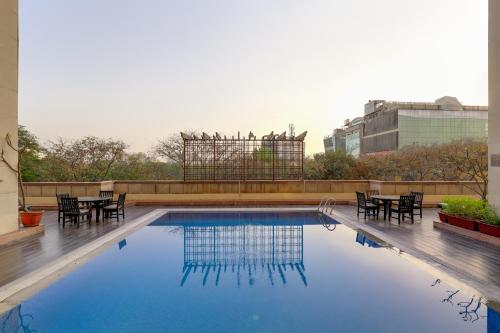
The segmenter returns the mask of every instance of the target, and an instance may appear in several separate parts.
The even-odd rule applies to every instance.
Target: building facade
[[[362,137],[361,138],[361,154],[375,154],[396,151],[410,145],[425,145],[446,143],[454,140],[469,139],[485,140],[488,136],[488,108],[484,106],[470,106],[462,105],[455,97],[443,97],[432,103],[404,102],[393,102],[382,100],[369,101],[365,106],[365,112]]]
[[[13,143],[17,143],[18,109],[18,0],[4,0],[0,2],[0,149],[4,148],[5,152],[4,157],[13,167],[17,167],[17,152],[11,149],[6,145],[5,138],[7,134],[11,135]],[[0,235],[18,230],[18,188],[17,177],[15,173],[7,167],[4,163],[0,162]]]
[[[339,150],[346,151],[346,133],[344,129],[340,128],[333,130],[333,134],[329,135],[324,138],[324,146],[325,152],[332,151],[337,151]]]
[[[346,126],[345,130],[346,136],[346,152],[351,155],[355,157],[359,157],[361,150],[361,139],[363,127],[363,121],[364,123],[363,117],[359,117],[350,121],[346,121]]]
[[[488,186],[488,200],[496,207],[498,212],[500,212],[500,2],[497,0],[490,0],[489,3],[489,91],[489,106],[490,110],[489,125],[489,136],[488,140],[489,146],[489,166],[488,175],[489,179]]]

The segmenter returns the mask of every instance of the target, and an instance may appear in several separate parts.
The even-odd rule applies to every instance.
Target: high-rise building
[[[351,121],[347,119],[345,123],[346,147],[346,152],[354,156],[355,157],[359,157],[361,150],[361,138],[363,127],[363,117],[357,117]]]
[[[365,104],[364,116],[345,121],[343,127],[335,130],[333,134],[324,138],[325,151],[341,149],[356,157],[363,154],[378,154],[396,151],[406,146],[440,144],[458,140],[469,139],[486,140],[488,136],[488,107],[463,105],[454,97],[445,96],[432,103],[414,102],[398,102],[382,100],[371,100]]]
[[[361,139],[361,154],[369,154],[389,152],[398,150],[406,146],[415,145],[425,145],[446,143],[454,140],[469,139],[486,140],[488,133],[488,108],[484,106],[470,106],[462,105],[456,98],[447,96],[438,99],[433,103],[407,102],[393,102],[382,100],[371,100],[365,106],[363,133]]]
[[[325,152],[332,151],[342,150],[345,151],[346,149],[346,134],[344,129],[342,128],[338,128],[333,131],[333,134],[329,135],[324,138],[324,146]]]

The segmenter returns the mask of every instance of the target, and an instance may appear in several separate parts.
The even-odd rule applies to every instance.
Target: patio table
[[[86,196],[82,197],[78,197],[78,202],[81,203],[90,203],[95,208],[96,214],[96,223],[99,223],[100,217],[100,209],[102,208],[103,204],[113,199],[110,197],[87,196]]]
[[[373,199],[381,200],[384,206],[384,220],[388,219],[387,218],[387,215],[391,208],[392,204],[392,202],[401,200],[400,199],[400,195],[374,195],[370,197]]]

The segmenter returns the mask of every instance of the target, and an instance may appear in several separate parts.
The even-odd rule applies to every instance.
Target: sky
[[[487,105],[487,0],[251,0],[71,0],[20,0],[20,44],[19,121],[45,142],[61,137],[71,139],[90,135],[123,139],[130,146],[129,151],[149,151],[157,140],[183,130],[195,130],[236,136],[239,130],[245,137],[251,129],[258,136],[287,130],[289,123],[294,123],[297,134],[307,129],[306,154],[323,151],[323,138],[348,119],[363,115],[365,103],[371,99],[406,101],[432,101],[444,95],[456,96],[465,105]]]

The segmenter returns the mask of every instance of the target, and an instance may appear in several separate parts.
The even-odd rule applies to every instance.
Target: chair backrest
[[[126,195],[126,193],[120,193],[118,199],[117,203],[117,207],[122,208],[120,207],[124,207],[125,203]]]
[[[412,192],[414,191],[410,192],[411,195],[415,195],[415,204],[420,205],[422,205],[424,193],[422,192]]]
[[[376,195],[379,195],[379,191],[377,190],[367,190],[366,192],[366,196],[369,200],[372,196]]]
[[[56,197],[59,210],[62,210],[62,205],[61,198],[67,198],[69,197],[69,193],[59,193],[61,194],[56,194]]]
[[[114,191],[106,191],[102,190],[99,192],[99,196],[100,198],[104,198],[108,197],[113,198],[114,194]]]
[[[401,195],[399,201],[399,208],[403,210],[409,210],[413,211],[415,200],[415,195]]]
[[[366,198],[365,193],[361,192],[356,192],[358,204],[358,206],[365,206],[366,204]]]
[[[78,213],[79,211],[78,199],[74,197],[62,197],[61,200],[62,208],[65,213]]]

